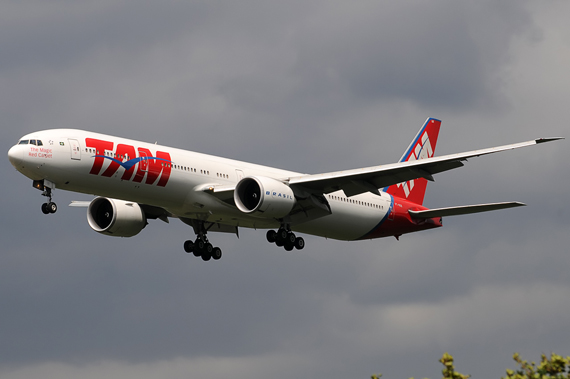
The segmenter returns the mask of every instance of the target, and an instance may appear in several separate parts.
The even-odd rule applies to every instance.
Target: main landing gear
[[[296,237],[292,231],[288,230],[284,227],[280,227],[277,231],[273,230],[269,230],[266,235],[268,242],[273,243],[280,247],[284,247],[285,251],[291,251],[295,248],[299,250],[303,249],[305,245],[304,239],[301,237]]]
[[[222,256],[222,252],[219,247],[215,247],[210,243],[205,235],[197,237],[196,241],[188,240],[184,242],[184,250],[188,253],[193,253],[197,257],[201,257],[205,261],[209,261],[210,259],[219,260]]]
[[[196,241],[188,240],[184,242],[184,248],[185,252],[189,253],[193,253],[197,257],[201,257],[205,261],[209,261],[210,259],[219,260],[222,256],[222,250],[218,247],[214,247],[208,240],[206,235],[207,231],[213,224],[206,228],[204,221],[198,221],[194,220],[194,222],[186,222],[193,226],[194,230],[197,235]]]

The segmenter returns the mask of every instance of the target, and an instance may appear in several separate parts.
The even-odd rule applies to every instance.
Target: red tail
[[[400,160],[400,162],[410,161],[420,159],[429,158],[434,155],[436,145],[441,123],[441,121],[433,118],[428,118],[409,146]],[[384,191],[396,197],[404,198],[417,204],[422,205],[424,198],[427,185],[427,179],[421,178],[416,179],[390,186]]]

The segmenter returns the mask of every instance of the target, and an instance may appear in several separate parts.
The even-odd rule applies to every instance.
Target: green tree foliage
[[[507,376],[501,379],[570,379],[570,357],[563,358],[562,356],[552,353],[549,360],[546,355],[542,354],[540,364],[536,366],[535,362],[528,363],[527,361],[521,359],[519,353],[514,353],[513,358],[520,367],[518,370],[506,370]]]
[[[565,358],[556,354],[552,353],[549,359],[545,354],[541,354],[541,361],[538,366],[533,362],[528,362],[521,359],[519,353],[514,353],[513,358],[520,368],[516,370],[506,369],[507,375],[500,379],[570,379],[570,356]],[[443,379],[468,379],[471,375],[465,375],[455,371],[453,356],[445,352],[439,361],[445,366],[442,371]],[[379,379],[383,374],[376,374],[371,376],[371,379]]]
[[[464,375],[455,371],[454,364],[453,365],[454,360],[452,356],[446,352],[439,361],[446,367],[442,370],[443,378],[446,379],[466,379],[470,378],[470,375]]]

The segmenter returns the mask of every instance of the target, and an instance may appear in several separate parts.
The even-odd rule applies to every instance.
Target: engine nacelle
[[[239,210],[256,217],[269,218],[281,218],[289,214],[296,202],[292,189],[287,185],[275,179],[264,177],[246,177],[237,184],[234,193],[234,201]]]
[[[145,215],[143,211],[137,203],[107,198],[99,197],[93,200],[89,205],[87,213],[88,222],[91,228],[97,232],[107,235],[121,237],[130,237],[139,233],[147,224]]]

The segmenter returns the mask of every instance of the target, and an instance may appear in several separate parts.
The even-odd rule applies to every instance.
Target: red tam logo
[[[130,180],[134,176],[133,181],[141,183],[146,176],[145,184],[154,184],[156,180],[160,177],[156,186],[166,186],[170,176],[172,163],[169,153],[159,151],[153,156],[150,150],[145,148],[139,147],[136,151],[134,146],[123,144],[118,144],[113,152],[114,142],[90,138],[85,138],[86,146],[95,150],[94,161],[89,174],[99,175],[107,159],[110,163],[101,175],[107,177],[111,177],[118,171],[119,167],[123,167],[125,171],[120,179],[125,180]],[[111,152],[108,156],[106,152]]]

